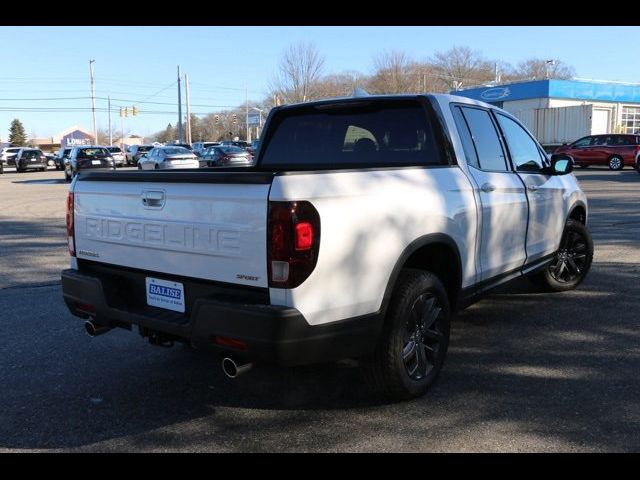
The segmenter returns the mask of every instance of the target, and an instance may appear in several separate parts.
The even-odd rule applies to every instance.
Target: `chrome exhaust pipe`
[[[95,323],[91,320],[87,320],[84,324],[86,332],[89,336],[94,337],[106,333],[114,327],[105,326],[100,324]]]
[[[238,365],[233,359],[227,357],[222,360],[222,369],[224,373],[228,378],[235,379],[240,375],[247,372],[253,367],[253,363],[247,363],[242,365]]]

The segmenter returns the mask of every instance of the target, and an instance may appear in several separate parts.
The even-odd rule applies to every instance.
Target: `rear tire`
[[[590,234],[585,225],[575,220],[569,219],[566,225],[561,239],[560,246],[553,259],[543,270],[531,276],[530,279],[547,291],[560,292],[574,289],[584,280],[590,269],[593,257],[593,242]]]
[[[613,155],[615,156],[610,157],[608,161],[608,165],[611,170],[616,170],[614,171],[622,170],[624,166],[624,163],[623,158],[617,155]]]
[[[442,368],[448,347],[451,315],[448,298],[444,287],[440,280],[432,273],[418,270],[404,270],[393,293],[381,335],[373,356],[362,363],[368,382],[375,391],[387,398],[395,400],[406,400],[422,396],[435,382]]]

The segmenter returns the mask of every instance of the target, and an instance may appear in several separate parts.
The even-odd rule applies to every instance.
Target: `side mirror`
[[[550,170],[553,175],[564,175],[572,172],[573,168],[573,161],[571,157],[564,155],[558,154],[560,155],[553,155],[551,158],[551,163]]]

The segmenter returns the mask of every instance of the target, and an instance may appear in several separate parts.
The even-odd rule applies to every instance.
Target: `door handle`
[[[495,190],[496,187],[493,185],[489,183],[485,183],[481,186],[481,190],[486,193],[489,193]]]
[[[527,185],[527,189],[533,192],[537,191],[539,186],[531,184],[533,185]]]

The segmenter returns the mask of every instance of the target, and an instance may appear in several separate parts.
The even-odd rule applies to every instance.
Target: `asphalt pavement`
[[[594,236],[595,254],[591,274],[576,291],[558,294],[539,293],[524,279],[508,293],[497,293],[461,312],[454,321],[448,359],[438,382],[425,397],[409,402],[389,403],[373,398],[363,382],[355,361],[288,369],[260,366],[234,381],[224,378],[217,357],[179,345],[168,349],[149,345],[136,333],[117,329],[95,339],[85,335],[81,320],[69,315],[62,301],[58,273],[68,265],[64,221],[67,186],[60,171],[13,173],[8,168],[0,178],[0,386],[0,451],[282,451],[535,452],[640,451],[640,443],[640,209],[640,175],[629,169],[619,172],[591,168],[575,172],[590,201],[589,227]]]

